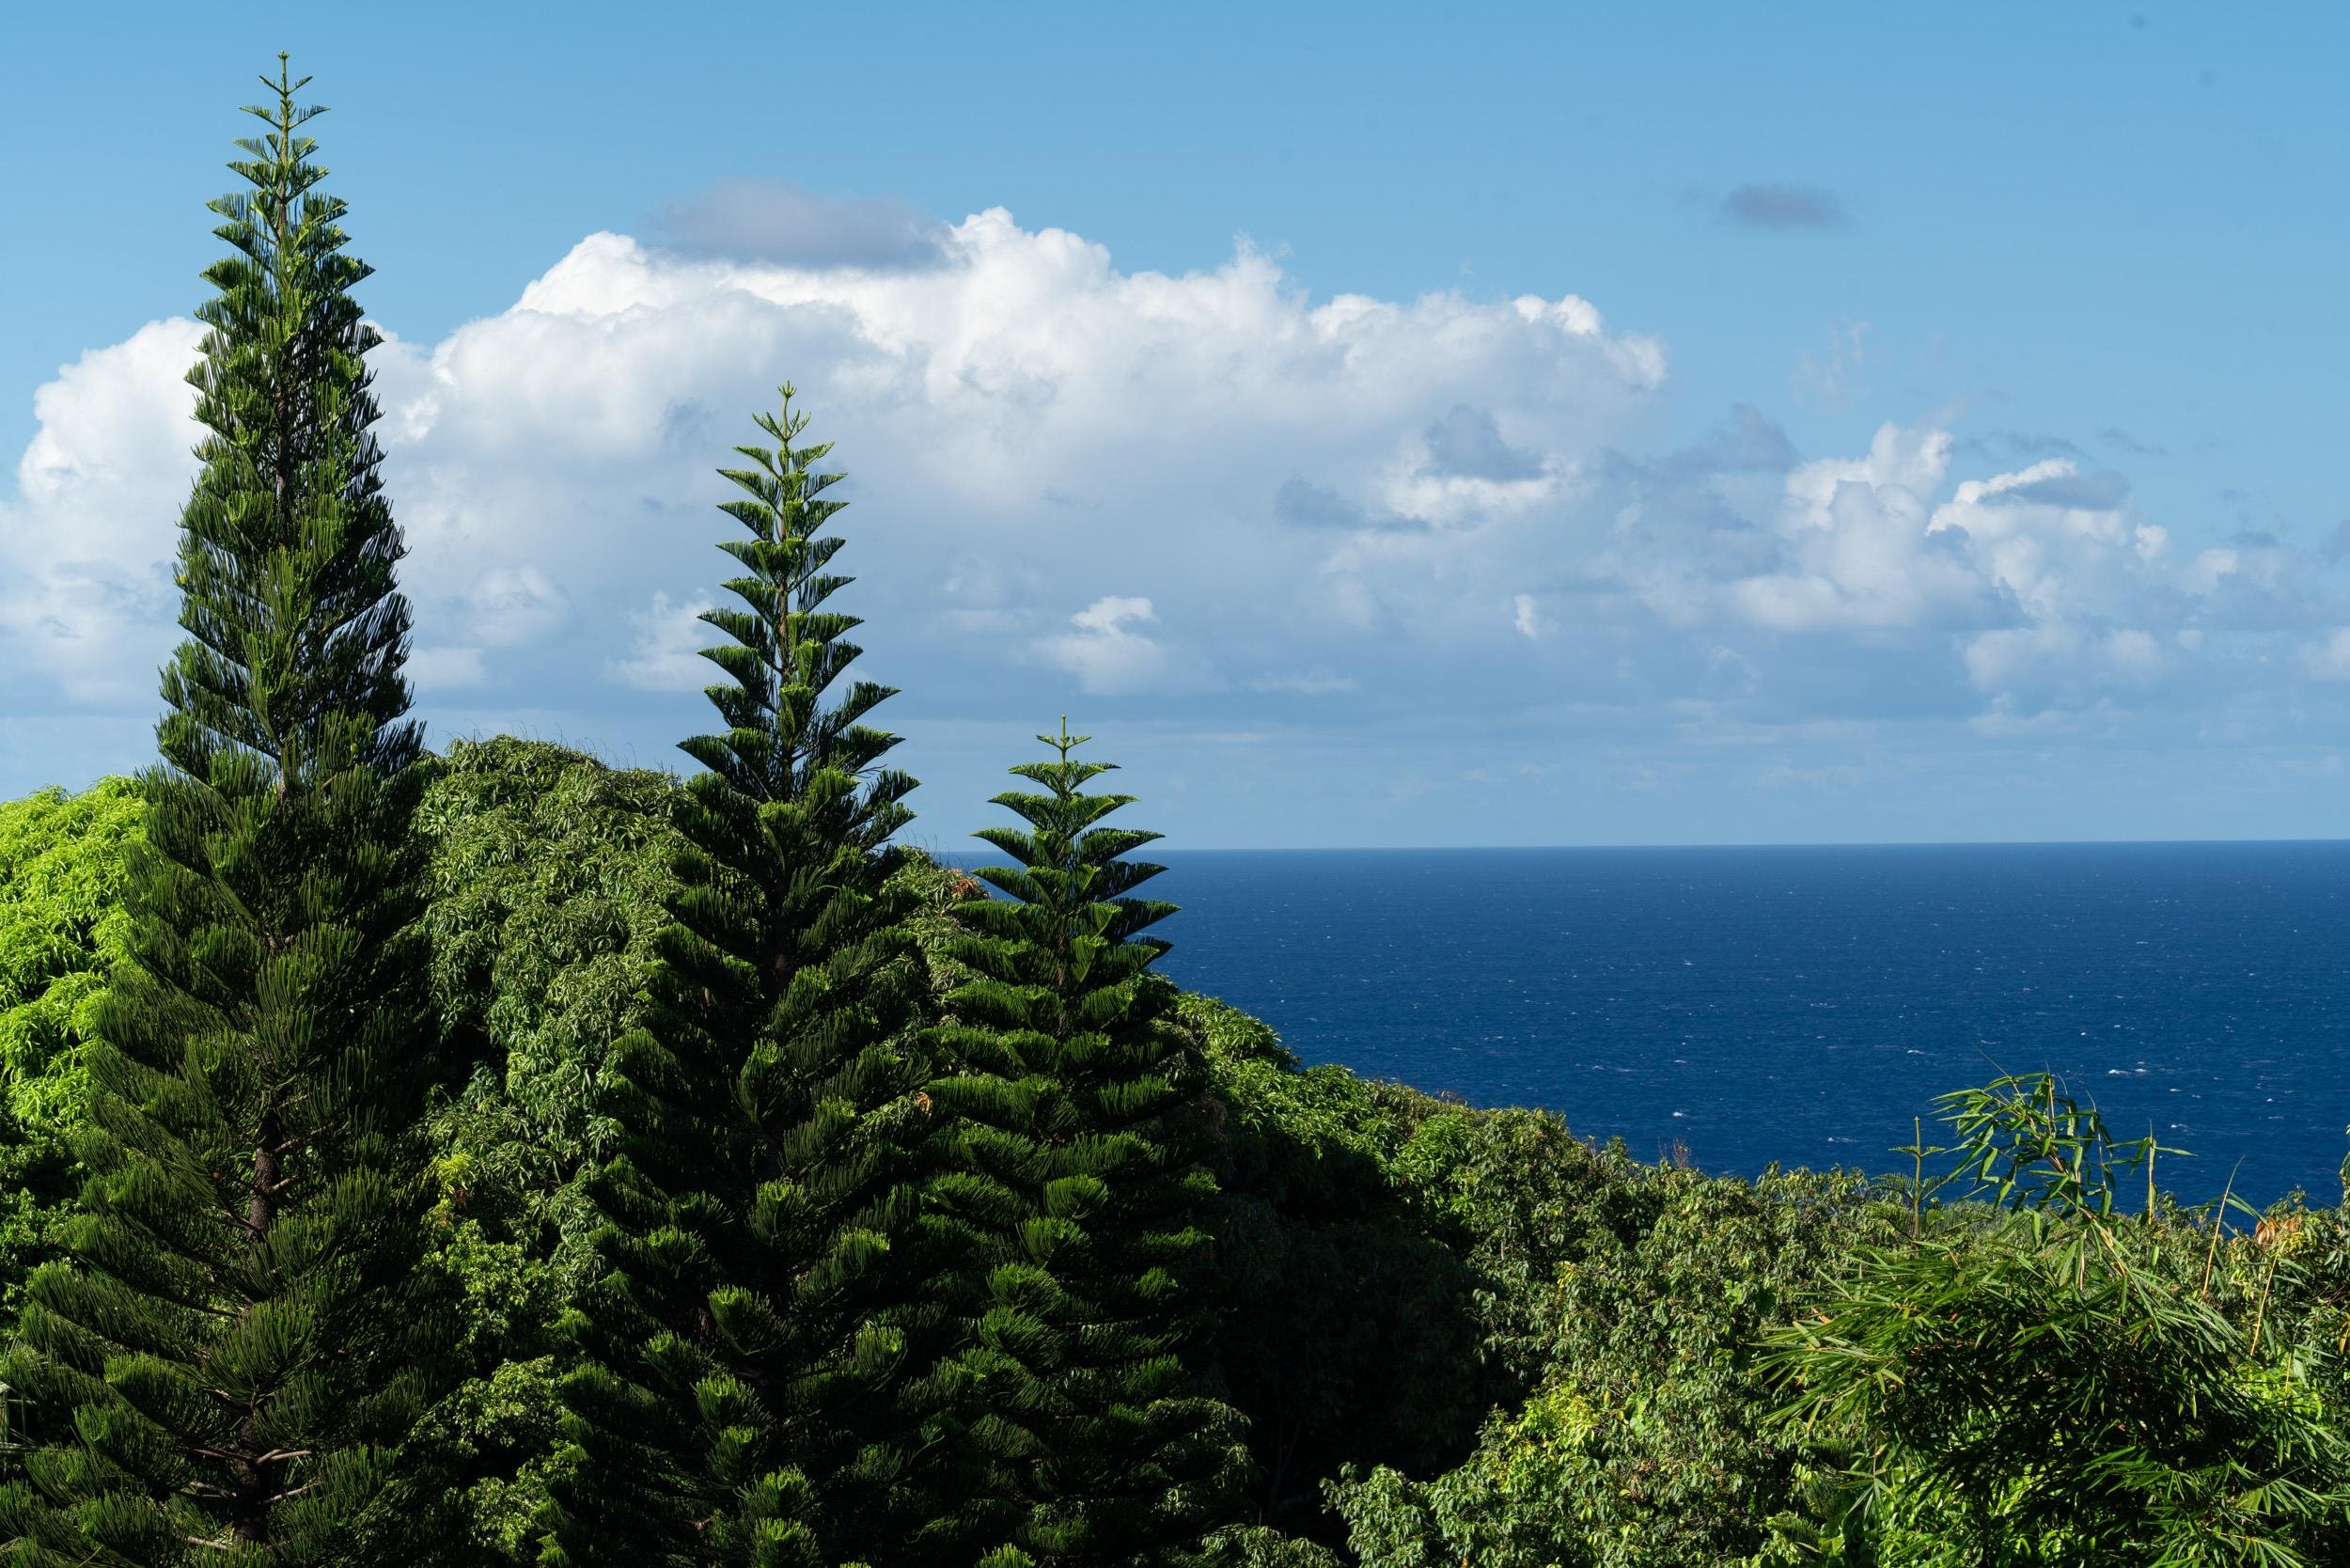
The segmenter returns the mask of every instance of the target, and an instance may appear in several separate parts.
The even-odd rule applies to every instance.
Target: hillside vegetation
[[[2350,1326],[2350,1231],[2338,1210],[2284,1205],[2254,1228],[2158,1203],[2154,1217],[2106,1215],[2042,1186],[1950,1203],[1849,1173],[1774,1173],[1755,1183],[1640,1162],[1579,1139],[1551,1112],[1475,1108],[1292,1058],[1265,1026],[1207,996],[1183,996],[1177,1017],[1202,1061],[1213,1117],[1214,1336],[1196,1358],[1198,1379],[1246,1417],[1246,1476],[1203,1548],[1226,1562],[1510,1565],[2343,1560],[2342,1338]],[[675,888],[677,781],[536,742],[460,743],[422,765],[432,1009],[468,1067],[430,1111],[431,1268],[454,1304],[462,1374],[409,1439],[467,1544],[456,1560],[530,1562],[558,1445],[563,1310],[593,1276],[595,1217],[579,1183],[618,1134],[599,1109],[613,1047],[642,1017],[644,974]],[[120,920],[121,855],[139,831],[136,793],[116,783],[0,805],[0,1028],[17,1195],[0,1259],[0,1288],[16,1292],[70,1190],[62,1169],[80,1113],[81,1049]],[[963,872],[914,856],[900,867],[933,997],[957,984],[951,909],[975,894]],[[2017,1117],[2006,1146],[2041,1173],[2069,1154],[2046,1119]]]

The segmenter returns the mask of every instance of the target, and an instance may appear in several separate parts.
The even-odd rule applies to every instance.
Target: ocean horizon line
[[[1628,853],[1667,851],[1809,850],[2096,849],[2222,847],[2300,847],[2350,845],[2350,835],[2321,838],[2278,838],[2221,835],[2199,838],[2148,839],[1852,840],[1790,840],[1599,843],[1340,845],[1254,845],[1156,843],[1144,850],[1145,855],[1375,855],[1574,853]],[[947,853],[937,842],[911,844],[955,864],[967,856]]]

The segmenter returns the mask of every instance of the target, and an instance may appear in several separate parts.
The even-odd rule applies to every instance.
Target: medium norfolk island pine
[[[900,1386],[903,1368],[940,1314],[923,1307],[911,1156],[926,1116],[916,1043],[925,980],[889,878],[911,777],[878,765],[897,738],[863,722],[891,689],[858,680],[827,699],[859,651],[845,638],[859,621],[822,606],[848,580],[826,572],[843,539],[822,531],[843,503],[824,497],[839,475],[812,473],[830,447],[794,446],[806,425],[785,386],[781,413],[758,417],[776,447],[738,447],[751,466],[723,472],[745,494],[723,506],[749,534],[723,544],[741,571],[724,586],[741,604],[704,615],[729,641],[706,652],[728,679],[708,690],[727,728],[682,745],[702,766],[682,805],[682,892],[659,948],[650,1025],[616,1046],[620,1151],[592,1177],[591,1191],[609,1221],[599,1245],[608,1271],[571,1319],[585,1362],[566,1382],[566,1470],[555,1486],[550,1561],[567,1564],[803,1564],[902,1560],[909,1441]]]
[[[989,1567],[1180,1562],[1223,1513],[1240,1459],[1234,1413],[1200,1393],[1185,1356],[1198,1341],[1195,1277],[1209,1238],[1198,1222],[1215,1188],[1204,1166],[1203,1075],[1194,1042],[1173,1020],[1176,987],[1150,967],[1167,944],[1142,933],[1175,907],[1132,894],[1163,868],[1122,858],[1159,835],[1101,825],[1133,797],[1082,792],[1112,764],[1076,761],[1067,727],[1043,740],[1055,758],[1010,770],[1040,788],[995,797],[1028,825],[979,834],[1016,863],[976,873],[1005,896],[957,906],[966,932],[949,949],[972,976],[948,998],[952,1020],[934,1033],[936,1053],[957,1070],[931,1086],[938,1110],[936,1202],[973,1236],[981,1265],[964,1276],[964,1346],[935,1376],[938,1407],[961,1412],[969,1525],[982,1529]]]
[[[401,671],[410,616],[394,578],[404,547],[378,479],[377,411],[363,357],[379,340],[348,292],[369,270],[344,252],[343,204],[325,195],[282,59],[261,136],[239,142],[243,190],[211,204],[231,253],[204,274],[218,293],[197,312],[210,330],[195,370],[202,468],[183,514],[177,571],[186,638],[163,674],[162,764],[146,774],[147,839],[129,873],[130,955],[99,1018],[83,1212],[68,1228],[67,1259],[37,1272],[4,1379],[33,1404],[36,1449],[0,1499],[0,1557],[20,1568],[69,1563],[262,1565],[425,1560],[401,1532],[400,1485],[388,1457],[421,1399],[420,1311],[403,1297],[419,1237],[409,1124],[434,1055],[411,925],[418,897],[408,832],[419,744]]]

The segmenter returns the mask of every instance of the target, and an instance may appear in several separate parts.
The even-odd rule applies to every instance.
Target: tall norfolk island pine
[[[599,1245],[610,1269],[573,1324],[588,1362],[566,1382],[571,1471],[556,1487],[555,1560],[572,1564],[901,1562],[907,1460],[902,1373],[939,1315],[920,1300],[911,1150],[923,1123],[922,1065],[912,1052],[924,980],[886,881],[911,777],[877,765],[897,739],[863,722],[891,690],[861,680],[826,700],[859,651],[845,639],[858,620],[822,606],[848,580],[826,572],[843,539],[820,532],[843,504],[822,494],[840,476],[812,472],[830,446],[794,446],[807,423],[784,386],[781,414],[758,416],[776,447],[738,447],[753,466],[723,472],[746,494],[724,505],[750,535],[722,544],[742,570],[724,585],[742,604],[704,615],[730,641],[706,652],[729,679],[708,689],[727,729],[682,743],[706,770],[688,785],[676,918],[660,944],[651,1025],[615,1047],[623,1148],[592,1180],[609,1223]]]
[[[147,773],[148,840],[130,870],[131,955],[99,1020],[85,1209],[67,1234],[70,1261],[37,1272],[6,1377],[39,1411],[24,1482],[0,1493],[0,1541],[15,1538],[13,1563],[260,1564],[414,1560],[372,1533],[398,1511],[384,1446],[404,1432],[417,1395],[415,1313],[400,1302],[418,1235],[402,1141],[433,1041],[407,929],[417,906],[408,828],[419,741],[401,672],[410,617],[393,572],[404,548],[380,485],[367,353],[379,340],[348,292],[369,270],[344,252],[343,204],[317,188],[322,176],[281,59],[270,106],[247,109],[270,126],[230,167],[252,187],[212,203],[231,253],[204,274],[218,294],[197,312],[210,330],[196,369],[202,468],[183,515],[178,567],[186,639],[163,673],[162,764]]]
[[[1197,1105],[1201,1070],[1194,1042],[1174,1021],[1175,986],[1150,967],[1167,944],[1143,933],[1175,908],[1133,893],[1164,868],[1122,858],[1159,835],[1100,825],[1133,797],[1082,792],[1112,764],[1077,761],[1064,723],[1051,759],[1011,770],[1042,789],[995,796],[1028,825],[978,834],[1017,863],[976,873],[1010,898],[959,905],[967,933],[950,950],[973,974],[948,1000],[954,1021],[936,1031],[940,1056],[961,1069],[931,1086],[943,1116],[937,1143],[951,1171],[935,1189],[980,1238],[981,1269],[966,1275],[966,1341],[944,1377],[969,1420],[959,1446],[975,1471],[971,1506],[995,1541],[986,1564],[1148,1564],[1179,1560],[1219,1516],[1239,1459],[1234,1413],[1198,1393],[1183,1354],[1198,1338],[1194,1276],[1209,1237],[1197,1222],[1214,1184],[1199,1161],[1206,1130]]]

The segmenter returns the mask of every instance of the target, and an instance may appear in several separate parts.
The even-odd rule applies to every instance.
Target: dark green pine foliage
[[[931,1086],[940,1114],[938,1202],[981,1242],[980,1267],[967,1276],[965,1344],[936,1380],[964,1424],[955,1448],[970,1468],[964,1523],[981,1533],[989,1565],[1154,1563],[1182,1560],[1226,1508],[1236,1462],[1236,1417],[1201,1392],[1185,1355],[1198,1345],[1201,1304],[1195,1288],[1208,1237],[1198,1222],[1215,1186],[1200,1161],[1210,1137],[1198,1047],[1174,1019],[1177,988],[1150,967],[1167,944],[1143,933],[1175,907],[1133,894],[1163,868],[1122,858],[1159,835],[1101,824],[1133,797],[1083,792],[1110,763],[1077,761],[1064,724],[1050,760],[1010,770],[1042,788],[995,797],[1028,824],[979,834],[1017,864],[976,872],[1005,896],[958,906],[966,933],[948,949],[972,975],[948,999],[953,1020],[935,1033],[940,1056],[958,1069]]]
[[[419,1407],[426,1314],[403,1297],[421,1234],[410,1130],[433,1052],[413,923],[421,887],[407,829],[420,773],[403,669],[410,612],[394,581],[403,545],[378,478],[377,409],[363,357],[379,340],[349,293],[369,269],[344,252],[343,204],[318,189],[322,175],[282,59],[269,106],[247,109],[270,127],[229,166],[252,186],[211,204],[231,255],[211,266],[197,401],[202,468],[183,514],[177,569],[186,638],[163,674],[162,764],[146,774],[147,837],[130,865],[128,957],[97,1020],[84,1211],[66,1230],[66,1259],[36,1273],[4,1377],[34,1408],[24,1482],[0,1494],[0,1558],[17,1568],[66,1563],[271,1565],[424,1560],[426,1550],[400,1536],[401,1485],[389,1454]]]
[[[753,466],[722,472],[746,494],[723,506],[749,534],[722,545],[741,569],[725,586],[742,604],[704,615],[730,642],[706,651],[729,679],[708,689],[727,729],[682,743],[706,770],[686,790],[675,920],[659,940],[650,1025],[615,1046],[623,1150],[592,1176],[591,1191],[609,1221],[599,1245],[607,1271],[572,1320],[587,1363],[566,1382],[568,1472],[556,1485],[550,1561],[572,1564],[897,1562],[907,1456],[899,1378],[938,1310],[921,1308],[911,1151],[924,1136],[918,1030],[926,986],[898,894],[885,889],[912,778],[878,765],[897,738],[864,722],[891,689],[860,680],[826,699],[860,651],[846,639],[858,619],[822,607],[849,580],[826,570],[844,541],[822,531],[843,504],[824,494],[840,476],[812,472],[830,446],[794,446],[807,423],[785,385],[781,413],[758,417],[776,447],[738,447]]]

